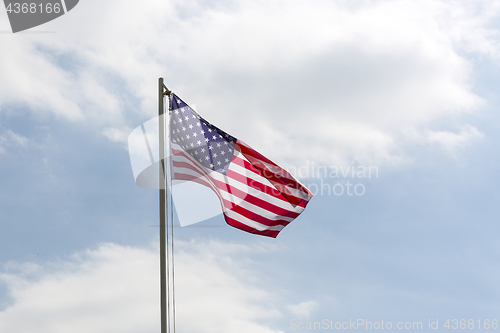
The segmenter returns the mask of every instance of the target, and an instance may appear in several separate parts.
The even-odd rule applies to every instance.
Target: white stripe
[[[179,174],[183,174],[188,176],[192,176],[194,174],[198,179],[202,180],[205,184],[199,184],[208,187],[213,190],[219,200],[221,204],[222,210],[225,211],[225,208],[224,203],[222,200],[221,191],[206,177],[201,177],[201,176],[190,169],[182,168],[182,172],[176,170],[175,173]],[[175,168],[178,169],[180,168]]]
[[[183,167],[174,167],[174,173],[179,174],[183,174],[189,176],[195,177],[208,183],[210,185],[206,185],[213,188],[211,189],[217,189],[217,187],[210,178],[196,171],[189,168]]]
[[[284,220],[290,222],[294,220],[295,218],[279,215],[263,208],[243,200],[242,202],[236,203],[237,205],[250,211],[256,214],[264,217],[270,220]],[[225,199],[229,201],[234,202],[231,198],[230,194],[224,191],[220,191],[221,196]]]
[[[235,163],[232,163],[229,169],[239,174],[252,179],[262,184],[272,188],[279,191],[269,180],[264,177],[253,172]],[[283,185],[285,187],[289,190],[292,195],[300,199],[309,201],[311,197],[307,194],[294,188],[291,188],[287,186]]]
[[[193,160],[190,155],[186,154],[182,151],[182,155],[171,155],[172,161],[181,162],[185,163],[195,168],[195,170],[185,167],[172,167],[174,173],[183,174],[195,177],[204,181],[208,183],[207,187],[211,187],[213,191],[217,191],[217,186],[213,182],[211,178],[206,175],[200,168]],[[179,145],[173,144],[174,147]]]
[[[231,163],[229,169],[245,177],[250,178],[260,183],[261,184],[277,190],[275,186],[266,178],[251,171],[235,163]],[[294,188],[286,187],[290,192],[291,194],[300,199],[309,201],[311,197],[307,194]],[[235,156],[251,164],[239,151],[235,151]],[[191,162],[191,164],[199,169],[198,162],[193,160],[192,157],[187,154],[189,156],[182,156],[184,157],[188,157]],[[204,171],[212,176],[215,172],[208,169]],[[174,145],[180,148],[177,144],[172,144]],[[173,157],[178,156],[177,154]],[[177,149],[182,151],[182,149]]]
[[[249,172],[243,173],[249,175],[249,177],[253,179],[262,183],[263,184],[274,188],[274,185],[266,178],[251,171],[247,171]],[[311,196],[307,193],[303,191],[287,186],[285,187],[290,190],[291,194],[301,199],[310,200]],[[247,169],[235,163],[232,163],[229,169],[233,170],[241,174],[241,168],[245,170]],[[246,157],[239,152],[235,152],[235,156],[239,158],[251,164],[252,164]],[[303,186],[300,182],[292,178],[292,180],[298,183]],[[277,174],[274,171],[273,174]],[[239,168],[239,172],[237,171]],[[268,170],[271,171],[273,170]],[[286,178],[289,179],[291,178]]]
[[[266,218],[270,220],[278,220],[293,221],[294,218],[279,215],[245,201],[234,202],[233,196],[221,188],[215,187],[218,191],[221,197],[235,204]],[[225,214],[241,223],[242,223],[260,231],[267,230],[280,230],[284,227],[281,225],[270,227],[250,219],[240,214],[224,208]],[[176,167],[175,173],[178,173],[197,177],[206,182],[207,177],[203,176],[199,173],[189,168]],[[185,162],[190,161],[184,156],[175,155],[173,158],[178,161],[184,160]],[[224,204],[219,196],[218,196],[222,206],[224,207]],[[236,199],[242,200],[241,199],[236,197]],[[232,207],[226,207],[230,209]]]
[[[270,203],[274,204],[274,205],[289,211],[298,212],[303,210],[303,208],[299,206],[294,207],[283,197],[284,200],[278,198],[270,194],[261,191],[238,181],[227,176],[228,183],[232,186],[243,191]],[[247,177],[271,188],[275,190],[273,191],[279,192],[268,180],[263,177],[254,174],[246,169],[239,166],[234,171],[244,177]],[[218,173],[214,173],[212,178],[225,182]],[[252,173],[254,177],[248,177],[250,173]],[[260,177],[262,181],[258,181]]]
[[[284,178],[292,182],[294,182],[303,187],[306,188],[302,183],[297,180],[289,173],[285,170],[278,166],[272,165],[269,164],[263,161],[261,161],[268,169],[269,171],[273,172],[273,174],[277,175],[278,178]],[[311,198],[310,194],[306,191],[285,185],[292,193],[294,195],[303,199],[308,200]],[[278,172],[274,172],[273,169],[275,169],[278,168],[282,170],[283,171]]]
[[[267,218],[271,220],[282,220],[291,221],[295,218],[281,215],[268,210],[264,208],[249,202],[245,201],[245,199],[233,195],[223,188],[219,188],[215,185],[210,186],[207,184],[206,186],[217,190],[223,198],[229,201],[250,211]],[[188,168],[176,167],[175,173],[195,177],[211,184],[214,184],[208,180],[207,181],[207,177],[202,176],[198,173]],[[225,181],[226,185],[229,182]]]
[[[272,230],[280,231],[285,227],[282,225],[271,226],[267,226],[247,218],[244,216],[233,211],[227,211],[225,214],[229,217],[241,223],[246,225],[259,231]]]
[[[266,166],[269,170],[275,174],[278,173],[272,170],[278,168],[283,171],[278,172],[281,176],[290,180],[296,182],[307,190],[308,191],[302,191],[300,192],[306,194],[309,199],[302,197],[300,197],[306,200],[310,200],[312,197],[310,193],[306,192],[309,191],[306,186],[305,186],[299,181],[291,174],[287,171],[281,167],[277,165],[272,165],[256,157],[252,157],[258,160]],[[238,139],[238,143],[245,147],[255,151],[255,150],[245,143]],[[287,188],[289,188],[288,185]]]
[[[226,177],[221,174],[217,172],[210,172],[210,177],[223,183],[228,184],[240,190],[253,196],[261,199],[278,207],[291,212],[298,213],[302,212],[304,208],[299,206],[294,207],[287,201],[275,198],[275,197],[259,190],[253,188],[229,177]],[[176,167],[176,172],[181,173],[181,172],[193,176],[202,178],[206,178],[199,173],[187,168]],[[189,163],[187,164],[192,165],[192,164],[188,158],[184,156],[174,155],[173,158],[176,161]],[[250,171],[246,172],[246,169],[240,167],[239,171],[242,171],[246,173],[241,175],[244,177],[247,177],[247,173],[251,173]],[[218,188],[214,183],[214,187],[219,190],[223,190]],[[266,178],[260,177],[267,182],[268,182]],[[245,199],[237,198],[240,200],[244,200]],[[240,175],[242,173],[238,172]]]
[[[229,177],[227,177],[217,172],[211,171],[209,177],[206,177],[201,171],[197,172],[188,168],[178,167],[174,167],[176,173],[181,173],[200,178],[208,181],[211,183],[209,179],[210,177],[221,182],[229,185],[253,196],[287,211],[295,213],[301,213],[305,208],[298,206],[294,207],[287,201],[275,198],[275,197],[259,190],[253,188]],[[249,178],[248,176],[252,175],[251,179],[255,180],[262,184],[275,189],[273,185],[266,179],[242,167],[231,163],[230,169],[236,166],[235,170],[233,170],[242,176]],[[269,211],[263,208],[247,202],[247,206],[243,207],[258,214],[262,214],[257,212],[248,205],[255,207],[267,215],[271,214],[282,217],[282,219],[288,219],[292,220],[295,218],[285,217]],[[198,171],[200,166],[194,165],[191,156],[181,155],[172,155],[173,161],[184,162],[194,166]],[[217,189],[221,194],[228,193],[226,190],[217,187],[217,185],[213,184],[213,189]],[[241,205],[241,203],[236,203],[235,200],[245,200],[236,196],[235,199],[231,199],[226,196],[223,197],[234,203]]]
[[[200,169],[200,165],[196,165],[197,162],[193,162],[191,156],[181,155],[173,155],[172,160],[176,162],[180,162],[185,163],[195,168],[195,170],[186,167],[182,167],[178,166],[174,167],[174,172],[184,173],[200,178],[202,178],[208,181],[216,187],[212,180],[213,178],[213,174],[219,174],[219,173],[208,169],[204,170]]]
[[[209,173],[208,170],[195,160],[181,148],[178,145],[174,144],[172,144],[179,147],[181,149],[175,149],[175,147],[172,147],[176,150],[180,151],[182,155],[177,155],[172,154],[172,160],[183,162],[187,163],[196,168],[201,174],[205,174]]]
[[[173,168],[175,173],[178,170],[190,170],[190,171],[193,175],[197,175],[200,177],[206,178],[207,177],[206,173],[205,173],[201,171],[195,166],[192,165],[192,162],[184,157],[180,156],[176,156],[172,157],[173,162],[178,162],[185,163],[195,168],[194,169],[183,166],[174,166]]]
[[[246,169],[246,168],[235,163],[231,163],[229,169],[239,174],[256,181],[263,185],[265,185],[269,187],[274,188],[273,184],[267,179],[261,175],[257,174],[250,170]],[[241,158],[246,161],[245,157]]]
[[[289,190],[292,195],[298,198],[308,201],[311,199],[311,196],[308,194],[302,191],[295,188],[290,187],[285,185],[285,187]]]
[[[222,175],[218,175],[214,174],[213,178],[222,182],[224,182],[242,191],[269,203],[286,210],[293,212],[303,212],[303,207],[298,206],[294,207],[288,202],[277,198],[264,192],[255,189],[247,185],[233,179],[227,177],[227,181],[223,179]]]

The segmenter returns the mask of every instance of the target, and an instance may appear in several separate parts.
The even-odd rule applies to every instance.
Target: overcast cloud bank
[[[337,164],[356,163],[398,164],[412,161],[410,146],[438,146],[450,152],[483,137],[482,131],[460,119],[461,115],[480,111],[486,102],[474,92],[474,56],[482,56],[498,59],[498,30],[490,24],[498,15],[500,7],[497,2],[437,1],[319,1],[305,4],[301,1],[234,1],[208,3],[200,1],[143,1],[140,5],[130,0],[100,2],[95,0],[87,0],[68,15],[43,26],[56,34],[30,34],[2,35],[0,46],[10,51],[0,53],[0,111],[9,112],[10,106],[19,103],[33,110],[34,114],[44,113],[95,127],[97,132],[114,141],[124,141],[129,130],[154,115],[156,108],[156,80],[161,74],[168,86],[190,103],[199,105],[199,112],[210,121],[280,162],[299,163],[314,159],[317,163]],[[8,28],[7,15],[1,13],[0,26]]]
[[[0,281],[7,285],[12,303],[0,312],[0,332],[38,332],[42,333],[75,332],[95,333],[99,332],[155,332],[159,330],[159,276],[158,249],[123,246],[109,243],[92,250],[87,250],[76,254],[67,260],[36,265],[31,263],[7,263],[0,277]],[[268,246],[264,249],[258,244],[252,247],[215,241],[200,242],[196,241],[187,242],[177,241],[176,246],[176,286],[177,322],[184,332],[281,332],[266,326],[266,322],[283,315],[275,308],[272,292],[263,287],[262,277],[252,269],[252,263],[245,255],[251,252],[272,251]],[[307,309],[302,305],[291,307],[294,312],[304,313]]]

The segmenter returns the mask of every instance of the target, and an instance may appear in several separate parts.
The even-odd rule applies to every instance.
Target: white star
[[[215,158],[218,156],[215,152],[213,155],[214,159]]]
[[[210,168],[213,168],[215,166],[212,164],[210,164]]]
[[[232,152],[232,149],[228,149],[228,152]]]
[[[198,145],[201,145],[201,141],[199,139],[197,142]]]
[[[198,151],[196,149],[195,154],[196,155],[198,155]]]
[[[220,149],[221,145],[220,142],[219,144],[218,142],[217,147],[219,147]]]
[[[216,136],[215,135],[211,138],[214,140],[216,140]]]
[[[221,162],[219,161],[216,163],[219,165],[221,165]]]
[[[186,138],[189,139],[191,137],[188,135],[186,135]]]
[[[177,110],[176,109],[175,114],[179,114],[179,111]]]
[[[192,146],[190,147],[194,147],[194,144],[193,143],[189,144]]]
[[[190,123],[189,128],[192,129],[193,127],[192,123],[191,125]]]
[[[192,118],[195,119],[196,119],[196,117],[193,113]]]
[[[180,104],[182,102],[178,99],[177,98],[177,103]]]
[[[202,163],[202,159],[199,159],[199,162]]]
[[[226,157],[225,162],[228,163],[229,161],[228,157],[227,159]]]
[[[203,154],[205,152],[205,148],[202,148],[201,151]]]
[[[207,147],[211,150],[214,148],[211,146]]]
[[[209,139],[207,138],[205,138],[205,142],[209,142]]]
[[[198,134],[195,132],[193,133],[193,137],[197,137]]]
[[[189,116],[186,116],[185,119],[187,122],[189,120]]]
[[[184,127],[182,127],[182,130],[185,131],[187,129]]]
[[[204,132],[206,131],[202,130],[200,131],[202,135],[206,133]]]
[[[209,132],[211,132],[213,131],[209,128],[208,127]]]
[[[221,151],[221,154],[224,155],[226,153],[223,151]]]
[[[207,156],[206,155],[205,160],[209,160],[209,156]]]
[[[197,124],[198,127],[202,125],[201,124],[199,121]]]
[[[223,142],[225,143],[223,144],[228,145],[228,142],[226,141]]]

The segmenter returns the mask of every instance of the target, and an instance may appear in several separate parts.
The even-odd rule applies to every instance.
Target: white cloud
[[[360,163],[398,163],[406,158],[405,144],[413,138],[405,133],[417,132],[423,136],[428,125],[478,109],[484,102],[473,90],[474,74],[471,61],[463,55],[468,53],[499,57],[498,30],[489,26],[500,10],[497,2],[437,1],[327,1],[305,2],[296,0],[252,1],[235,0],[213,3],[198,1],[143,1],[139,7],[130,0],[101,1],[87,0],[63,17],[43,26],[57,34],[1,36],[0,44],[9,45],[9,51],[0,54],[0,109],[17,102],[76,121],[86,121],[113,140],[120,139],[115,134],[138,125],[129,123],[125,110],[135,107],[147,119],[156,113],[156,79],[163,74],[168,86],[189,102],[198,104],[200,112],[209,120],[280,162],[300,163],[306,160],[336,164],[354,160]]]
[[[29,143],[29,139],[22,135],[16,133],[11,130],[7,130],[4,134],[0,134],[0,153],[1,153],[5,152],[5,148],[8,147],[23,147],[27,145]]]
[[[76,254],[70,260],[39,265],[28,264],[7,266],[8,273],[0,274],[0,280],[7,284],[13,303],[0,313],[0,332],[25,332],[34,331],[42,333],[75,332],[95,333],[100,332],[155,332],[159,330],[159,279],[157,250],[121,246],[113,244],[105,244],[96,249]],[[281,315],[272,305],[272,294],[259,286],[260,281],[243,258],[250,251],[259,251],[258,247],[254,248],[212,241],[202,242],[177,242],[176,277],[177,328],[185,332],[280,332],[266,327],[265,322]]]
[[[116,128],[110,127],[112,128],[108,128],[104,129],[103,134],[105,136],[110,140],[116,142],[120,142],[124,143],[127,142],[128,137],[130,134],[131,130],[127,128]]]
[[[303,317],[309,317],[312,311],[318,307],[318,302],[314,301],[310,300],[312,301],[307,301],[294,305],[288,305],[287,307],[293,315],[294,315],[300,318]]]
[[[477,128],[471,126],[467,126],[461,130],[460,133],[455,133],[448,131],[443,131],[429,132],[427,136],[428,141],[432,143],[436,143],[440,145],[447,150],[452,151],[457,148],[462,148],[472,140],[475,139],[479,139],[484,137],[484,134],[477,130]]]

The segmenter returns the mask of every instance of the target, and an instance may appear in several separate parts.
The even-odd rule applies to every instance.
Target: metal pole
[[[167,277],[166,268],[166,228],[165,226],[166,222],[165,177],[164,146],[165,144],[164,139],[165,121],[163,113],[164,113],[164,89],[163,78],[159,78],[159,144],[159,195],[160,207],[159,211],[160,215],[160,281],[161,289],[160,287],[161,299],[161,333],[167,333],[167,288],[166,281]]]

